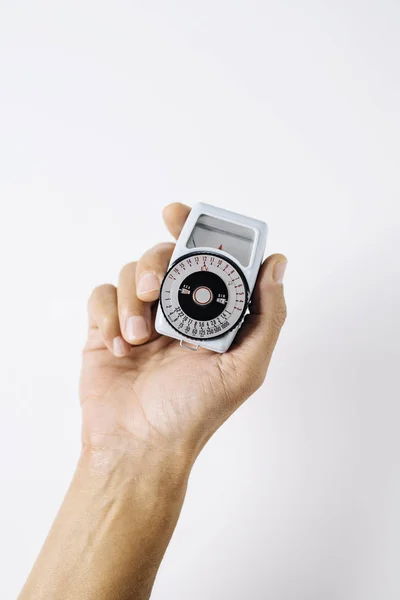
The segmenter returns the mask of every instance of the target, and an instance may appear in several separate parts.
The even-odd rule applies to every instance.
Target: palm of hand
[[[155,444],[164,441],[174,444],[187,443],[203,443],[205,421],[210,421],[214,415],[214,430],[224,418],[224,410],[231,406],[233,396],[236,402],[239,396],[238,376],[242,368],[235,355],[229,354],[221,355],[202,349],[192,352],[185,350],[174,340],[164,337],[158,337],[145,345],[132,348],[129,356],[117,359],[109,351],[104,344],[98,329],[89,331],[89,338],[83,354],[80,391],[83,410],[83,442],[95,447],[111,445],[122,438]]]

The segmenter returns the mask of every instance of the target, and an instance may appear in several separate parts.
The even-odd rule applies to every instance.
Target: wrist
[[[137,494],[139,490],[143,491],[162,491],[172,497],[179,496],[185,492],[193,461],[188,453],[174,450],[170,448],[134,447],[129,444],[121,444],[104,447],[96,447],[84,445],[78,462],[77,473],[82,475],[89,481],[98,481],[106,487],[118,487],[120,492]]]

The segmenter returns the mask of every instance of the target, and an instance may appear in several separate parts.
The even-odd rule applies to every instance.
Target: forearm
[[[176,524],[185,494],[188,470],[183,462],[149,456],[139,460],[132,460],[125,454],[87,451],[83,452],[71,485],[38,559],[18,600],[131,600],[143,600],[149,598],[157,570]]]

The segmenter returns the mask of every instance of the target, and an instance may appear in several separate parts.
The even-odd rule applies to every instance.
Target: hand
[[[174,247],[173,243],[163,243],[147,251],[138,262],[129,263],[121,270],[117,287],[107,284],[96,287],[89,300],[89,328],[88,339],[84,349],[80,390],[83,413],[83,445],[92,449],[108,449],[135,452],[149,448],[184,455],[191,464],[205,443],[234,410],[262,384],[277,340],[286,315],[282,281],[287,258],[279,254],[271,256],[263,263],[252,299],[251,308],[230,350],[222,355],[200,348],[195,353],[182,348],[177,341],[157,334],[154,329],[154,316],[161,282],[167,268]],[[168,229],[177,239],[190,210],[182,204],[173,204],[165,207],[163,216]]]

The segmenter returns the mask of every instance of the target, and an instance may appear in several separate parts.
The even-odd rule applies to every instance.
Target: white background
[[[400,568],[399,306],[400,10],[397,0],[187,1],[3,1],[0,5],[0,88],[1,402],[0,593],[2,600],[15,599],[47,533],[71,477],[79,453],[80,417],[77,393],[80,353],[86,330],[86,299],[95,284],[115,281],[120,267],[160,240],[168,239],[159,214],[166,203],[204,201],[266,220],[270,228],[268,252],[283,251],[289,258],[286,287],[289,316],[264,387],[223,427],[205,449],[194,470],[182,516],[158,576],[153,594],[154,600],[394,600],[400,597]]]

